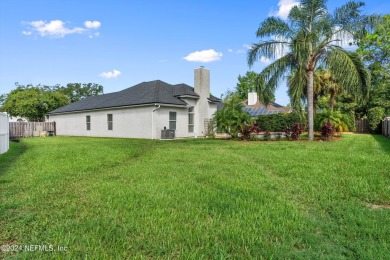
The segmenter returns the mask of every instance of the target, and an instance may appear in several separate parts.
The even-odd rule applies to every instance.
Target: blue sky
[[[0,93],[7,93],[14,88],[14,83],[51,85],[77,82],[86,83],[98,83],[104,86],[105,93],[118,91],[144,81],[159,79],[172,84],[185,83],[193,86],[193,69],[202,65],[211,70],[211,92],[218,97],[229,89],[234,89],[239,74],[244,75],[249,68],[246,60],[247,46],[256,41],[255,33],[260,22],[270,15],[284,16],[295,0],[274,0],[212,1],[206,0],[168,1],[142,0],[124,1],[57,0],[37,1],[0,0]],[[390,1],[378,0],[367,1],[363,12],[381,14],[390,13]],[[276,101],[285,106],[289,102],[285,86],[281,85],[276,93]],[[327,2],[331,10],[347,1],[342,0],[331,0]],[[268,60],[258,61],[252,69],[258,72],[267,64]]]

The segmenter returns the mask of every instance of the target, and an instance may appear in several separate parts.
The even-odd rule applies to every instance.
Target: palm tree
[[[331,74],[329,70],[324,69],[320,67],[315,70],[314,75],[314,92],[313,103],[314,115],[316,111],[316,106],[318,99],[318,97],[329,94],[329,103],[330,111],[333,111],[334,107],[335,99],[336,95],[341,92],[342,89],[336,78]]]
[[[357,97],[363,97],[367,95],[370,79],[370,75],[358,54],[343,49],[342,45],[351,40],[356,39],[367,31],[369,25],[373,22],[375,17],[361,15],[361,8],[365,3],[351,1],[337,9],[331,14],[327,9],[325,0],[301,0],[298,6],[292,7],[287,21],[274,17],[269,17],[261,23],[257,31],[257,37],[264,40],[259,43],[254,43],[248,53],[248,63],[250,67],[263,56],[276,61],[266,67],[260,74],[266,83],[268,88],[274,91],[282,80],[288,75],[287,83],[292,104],[295,108],[300,107],[301,102],[304,98],[304,90],[306,86],[307,98],[308,124],[309,131],[308,136],[311,141],[314,137],[314,111],[313,107],[314,83],[314,71],[319,66],[325,67],[339,80],[339,84],[347,87],[348,92],[355,93]]]

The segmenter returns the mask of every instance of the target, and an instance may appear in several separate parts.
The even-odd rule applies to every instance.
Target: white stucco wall
[[[160,140],[161,136],[161,131],[165,126],[167,130],[168,128],[169,130],[169,112],[176,112],[176,125],[175,136],[179,138],[181,138],[193,136],[193,133],[188,133],[188,108],[184,107],[183,108],[173,107],[161,107],[160,109],[155,112],[156,124],[156,134],[155,138]]]
[[[78,113],[74,113],[54,115],[49,115],[49,121],[55,121],[56,125],[57,135],[72,136],[85,136],[108,137],[122,137],[145,138],[151,138],[151,127],[152,123],[151,118],[152,105],[147,107],[140,107],[119,109],[115,109],[92,111]],[[107,118],[107,114],[113,114],[113,130],[108,130]],[[86,116],[90,114],[91,120],[91,130],[86,130]]]
[[[184,107],[176,107],[162,106],[154,112],[153,119],[153,126],[154,130],[152,132],[152,111],[158,107],[154,106],[139,107],[103,110],[75,113],[53,115],[49,115],[49,122],[55,121],[56,125],[57,135],[62,136],[84,136],[107,137],[141,138],[156,139],[161,139],[161,131],[164,127],[169,128],[169,111],[177,112],[176,125],[176,130],[175,135],[180,138],[185,137],[190,137],[194,135],[193,133],[188,133],[188,108]],[[107,114],[113,114],[113,130],[108,130]],[[88,114],[91,118],[91,130],[86,130],[86,117]]]

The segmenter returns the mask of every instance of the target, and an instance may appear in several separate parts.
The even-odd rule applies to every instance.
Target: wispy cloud
[[[243,44],[243,47],[249,50],[250,49],[252,49],[252,45],[250,44]]]
[[[277,16],[283,19],[287,19],[291,9],[295,6],[299,5],[299,2],[295,0],[280,0],[278,3],[278,8],[280,8],[276,11],[271,11],[269,14],[269,16]]]
[[[26,26],[27,30],[22,31],[22,34],[28,36],[33,35],[37,35],[43,37],[62,38],[67,35],[76,34],[89,33],[90,36],[95,37],[100,36],[95,32],[91,32],[91,30],[95,30],[99,28],[101,24],[99,21],[87,21],[84,23],[85,27],[68,27],[64,21],[58,20],[53,20],[48,22],[43,20],[36,20],[38,21],[26,22],[22,22],[22,25]]]
[[[261,56],[260,61],[262,63],[266,65],[269,65],[271,63],[270,59],[265,57],[266,56]]]
[[[101,72],[103,73],[99,74],[100,77],[108,79],[116,78],[120,76],[121,74],[122,73],[118,70],[114,69],[113,71],[105,72]]]
[[[239,49],[235,52],[238,54],[242,54],[247,52],[248,49],[249,51],[252,47],[252,45],[248,44],[244,44],[243,43],[242,48]]]
[[[184,59],[188,61],[197,62],[211,62],[221,60],[222,55],[223,56],[222,52],[218,52],[212,49],[210,49],[208,50],[196,51],[187,55],[187,56],[182,59]]]
[[[84,25],[85,25],[86,28],[92,29],[96,29],[100,27],[101,25],[102,24],[98,21],[85,21]]]

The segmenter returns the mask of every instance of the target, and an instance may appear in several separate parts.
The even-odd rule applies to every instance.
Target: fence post
[[[0,154],[7,152],[9,149],[9,119],[7,114],[5,113],[0,113]]]
[[[382,121],[382,134],[387,137],[390,138],[390,117],[385,117]]]

